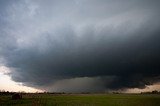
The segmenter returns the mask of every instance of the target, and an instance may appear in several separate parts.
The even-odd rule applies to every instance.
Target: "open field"
[[[11,96],[0,96],[0,106],[13,106],[11,105],[18,106],[160,106],[160,95],[146,94],[107,94],[58,94],[25,94],[24,96],[23,94],[23,99],[19,100],[11,100]]]

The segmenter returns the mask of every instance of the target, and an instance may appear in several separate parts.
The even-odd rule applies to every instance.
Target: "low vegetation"
[[[25,93],[22,95],[22,99],[18,100],[12,100],[12,95],[1,95],[0,98],[0,106],[39,106],[160,106],[160,95],[158,94],[57,94],[43,93],[37,94],[39,93],[33,94]]]

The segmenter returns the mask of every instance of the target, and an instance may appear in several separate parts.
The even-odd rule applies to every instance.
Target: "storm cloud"
[[[12,70],[10,74],[14,81],[21,82],[25,85],[48,90],[51,91],[72,91],[76,92],[81,91],[103,91],[107,89],[114,90],[128,88],[145,88],[146,85],[151,85],[160,81],[160,27],[160,2],[157,0],[136,0],[132,1],[124,0],[45,0],[47,1],[39,0],[35,1],[27,0],[20,1],[16,0],[7,0],[5,1],[0,1],[0,63],[8,67]]]

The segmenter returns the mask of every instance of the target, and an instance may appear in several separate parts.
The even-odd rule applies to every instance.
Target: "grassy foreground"
[[[144,94],[143,95],[141,94],[69,94],[60,95],[48,94],[25,94],[27,95],[23,95],[23,99],[19,100],[11,100],[11,96],[0,96],[0,106],[39,106],[160,106],[160,95]]]

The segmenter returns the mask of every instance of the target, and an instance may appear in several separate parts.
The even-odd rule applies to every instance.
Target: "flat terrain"
[[[19,100],[11,100],[11,96],[0,96],[0,106],[39,106],[160,106],[160,95],[152,94],[65,94],[61,95],[53,94],[25,94],[24,96],[23,94],[23,99]]]

